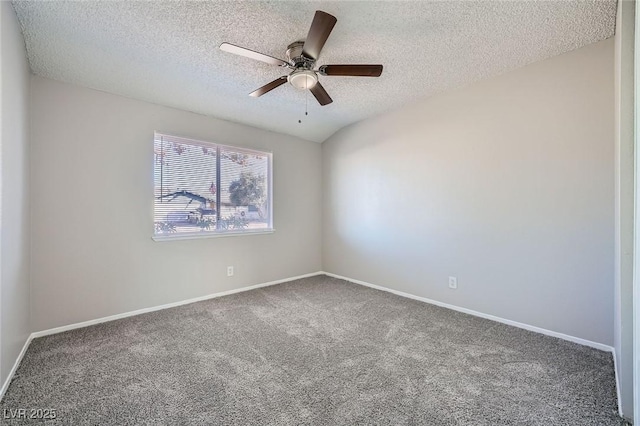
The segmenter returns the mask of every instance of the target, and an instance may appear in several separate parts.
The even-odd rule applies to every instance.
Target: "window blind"
[[[258,232],[272,229],[271,198],[271,153],[199,141],[156,133],[154,139],[154,235],[166,237],[175,236]]]

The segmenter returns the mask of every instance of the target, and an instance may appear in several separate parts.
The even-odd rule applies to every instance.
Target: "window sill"
[[[208,232],[171,235],[172,234],[164,235],[156,235],[152,236],[152,239],[157,242],[183,240],[204,239],[211,238],[232,237],[254,235],[260,235],[271,234],[275,232],[275,229],[264,229],[266,230],[246,231],[233,231],[213,233]]]

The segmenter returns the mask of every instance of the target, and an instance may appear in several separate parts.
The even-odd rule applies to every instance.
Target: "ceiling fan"
[[[227,52],[247,57],[293,70],[290,74],[279,78],[250,93],[251,97],[259,97],[287,82],[299,90],[310,90],[319,103],[324,106],[332,102],[331,98],[318,80],[318,75],[327,76],[344,76],[379,77],[383,69],[383,65],[323,65],[314,71],[314,67],[322,49],[337,21],[335,17],[323,11],[316,11],[311,27],[305,40],[291,43],[286,52],[287,61],[228,43],[221,43],[220,49]]]

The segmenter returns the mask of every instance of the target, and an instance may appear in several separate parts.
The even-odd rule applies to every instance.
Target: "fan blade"
[[[323,65],[318,70],[321,74],[329,76],[349,76],[372,77],[378,77],[382,74],[383,66],[381,65]]]
[[[289,66],[289,64],[283,60],[270,56],[248,49],[231,44],[227,43],[223,43],[219,46],[221,50],[238,55],[247,57],[256,60],[268,63],[274,65],[285,67]]]
[[[323,106],[333,102],[331,98],[323,87],[318,81],[310,90],[319,103]]]
[[[255,97],[259,97],[287,82],[287,76],[283,76],[265,85],[251,93],[250,94],[249,96]]]
[[[303,47],[302,53],[307,57],[312,59],[317,60],[324,45],[337,21],[335,17],[323,11],[316,11],[312,24]]]

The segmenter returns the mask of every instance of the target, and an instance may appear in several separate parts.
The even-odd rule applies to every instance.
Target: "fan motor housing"
[[[292,64],[297,68],[312,69],[316,61],[303,55],[302,50],[303,52],[304,41],[297,41],[290,44],[287,49],[286,54],[288,60]]]

